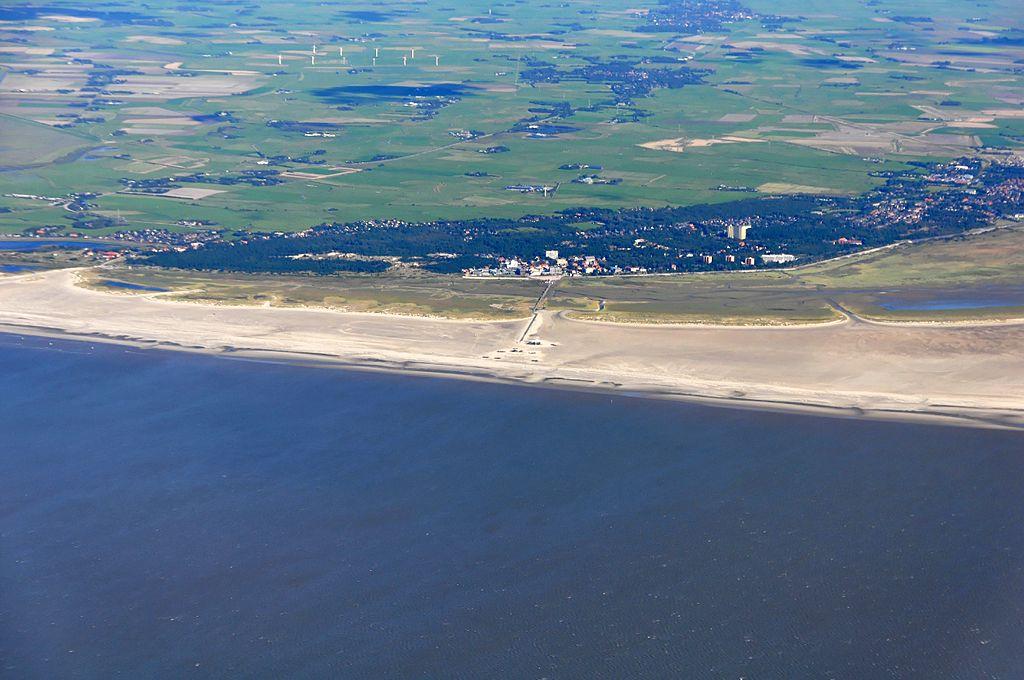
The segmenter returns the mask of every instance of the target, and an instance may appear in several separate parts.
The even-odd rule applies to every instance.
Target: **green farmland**
[[[879,184],[872,171],[899,171],[912,162],[1021,146],[1024,122],[1019,113],[1022,47],[990,45],[1004,30],[998,17],[1021,11],[1016,3],[1000,0],[977,6],[947,5],[927,23],[896,21],[903,4],[819,3],[750,3],[754,11],[788,17],[775,25],[758,18],[727,23],[721,30],[696,34],[643,31],[651,1],[629,7],[606,0],[560,5],[530,2],[501,5],[461,0],[453,3],[308,5],[269,1],[247,7],[210,3],[201,8],[160,1],[134,7],[130,18],[67,8],[68,14],[23,12],[1,25],[0,82],[1,230],[14,233],[45,226],[103,234],[121,230],[210,228],[219,230],[298,231],[323,222],[496,217],[549,213],[575,207],[651,207],[737,200],[750,192],[852,194]],[[612,82],[566,75],[592,64],[617,60],[645,69],[686,68],[702,74],[698,82],[628,97],[616,96]],[[74,212],[33,196],[64,198],[88,194],[86,210]],[[130,186],[166,179],[181,195],[134,192]],[[509,184],[558,187],[548,194],[508,191]],[[277,182],[261,186],[239,178],[272,171]],[[523,121],[564,127],[553,133],[531,133]],[[613,183],[573,183],[587,172]],[[536,77],[546,67],[562,75],[556,83]]]

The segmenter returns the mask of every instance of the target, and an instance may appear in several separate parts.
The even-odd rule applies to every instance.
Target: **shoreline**
[[[773,398],[768,396],[716,395],[661,386],[623,383],[582,377],[552,376],[538,378],[473,367],[418,360],[395,360],[344,357],[336,354],[230,346],[212,347],[136,338],[124,335],[78,334],[55,328],[0,323],[0,334],[16,337],[22,336],[192,354],[231,360],[319,369],[366,372],[450,380],[465,380],[484,383],[611,395],[628,398],[665,400],[730,409],[838,418],[899,422],[1018,431],[1024,431],[1024,409],[1001,409],[953,404],[949,405],[935,404],[923,409],[906,407],[868,408],[843,403],[819,403],[808,400]]]
[[[1024,430],[1024,358],[1017,349],[1024,338],[1022,325],[899,327],[847,319],[820,324],[780,326],[640,325],[573,319],[556,312],[540,311],[523,333],[524,318],[510,321],[447,320],[315,309],[223,306],[103,292],[74,285],[74,270],[55,270],[0,282],[0,332],[197,353],[246,360],[354,370],[377,371],[672,400],[726,407],[884,420],[907,420],[965,426]]]

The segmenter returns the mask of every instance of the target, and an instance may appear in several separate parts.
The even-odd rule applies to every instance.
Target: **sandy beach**
[[[308,309],[222,306],[166,300],[159,296],[96,291],[78,286],[74,269],[0,278],[0,331],[34,335],[56,335],[171,349],[219,353],[256,360],[283,361],[401,371],[723,403],[740,407],[809,410],[860,417],[896,418],[923,417],[938,422],[1024,429],[1024,324],[922,326],[874,323],[856,319],[816,326],[772,327],[646,327],[574,320],[562,314],[542,310],[534,321],[457,321]]]

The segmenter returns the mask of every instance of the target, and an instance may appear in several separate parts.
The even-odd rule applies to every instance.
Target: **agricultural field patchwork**
[[[1016,155],[1024,142],[1022,9],[1018,2],[946,3],[924,18],[907,2],[657,2],[487,3],[465,0],[411,4],[253,2],[186,5],[159,0],[149,3],[110,2],[96,7],[64,2],[6,4],[0,11],[0,228],[13,234],[36,229],[102,235],[125,231],[213,229],[230,238],[235,231],[298,232],[326,222],[514,218],[584,207],[609,209],[730,202],[756,195],[854,195],[879,186],[887,173],[970,154]]]

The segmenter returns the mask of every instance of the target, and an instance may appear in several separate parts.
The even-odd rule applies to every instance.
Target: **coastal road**
[[[841,304],[834,298],[827,298],[826,301],[833,309],[843,316],[844,316],[847,322],[853,325],[870,324],[871,322],[858,315]]]

